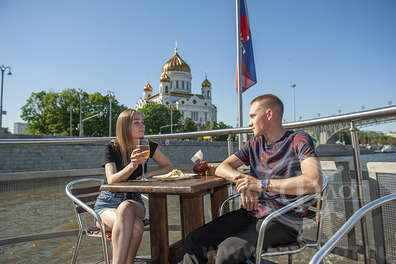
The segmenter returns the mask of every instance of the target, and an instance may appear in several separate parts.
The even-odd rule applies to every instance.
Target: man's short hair
[[[261,95],[253,99],[250,104],[251,105],[256,102],[257,102],[261,103],[264,107],[269,108],[270,108],[275,111],[277,111],[282,121],[283,111],[284,113],[284,107],[282,102],[276,95],[270,94],[263,94],[265,95]]]

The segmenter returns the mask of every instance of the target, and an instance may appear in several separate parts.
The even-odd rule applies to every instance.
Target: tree
[[[82,94],[81,105],[81,110],[83,119],[98,113],[102,111],[102,115],[88,120],[83,123],[84,136],[108,136],[109,120],[109,96],[104,96],[99,93],[89,94],[85,92],[80,92],[75,89],[68,89],[60,92],[61,93],[43,91],[31,94],[26,103],[22,108],[21,118],[28,122],[27,129],[33,134],[38,134],[51,135],[56,134],[64,136],[70,135],[70,106],[72,109],[72,132],[73,136],[77,136],[80,132],[76,129],[80,119],[80,93]],[[115,131],[116,120],[119,114],[128,107],[119,104],[115,98],[112,103],[112,131]]]
[[[171,116],[171,112],[170,107],[160,104],[153,104],[149,103],[138,109],[138,111],[143,115],[143,119],[146,127],[146,134],[153,135],[151,134],[170,133]],[[181,113],[176,109],[172,107],[172,117],[173,131],[176,132],[178,126],[181,127]]]
[[[232,128],[232,126],[227,125],[221,121],[222,122],[217,123],[216,121],[206,121],[205,125],[204,130],[216,130],[221,129]],[[214,136],[213,139],[215,141],[226,141],[228,137],[228,135],[222,135],[220,136]]]
[[[183,131],[184,132],[190,132],[197,131],[197,125],[191,118],[187,118],[184,120]]]

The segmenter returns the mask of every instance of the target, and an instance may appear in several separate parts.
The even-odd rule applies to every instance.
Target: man
[[[224,215],[190,233],[185,242],[185,254],[183,263],[208,263],[208,251],[217,250],[215,257],[215,263],[243,263],[254,254],[260,225],[268,214],[299,198],[302,194],[321,192],[322,180],[319,164],[311,137],[302,131],[287,131],[282,127],[283,104],[277,96],[270,94],[265,94],[256,98],[251,102],[249,115],[250,119],[249,125],[255,136],[247,142],[244,147],[221,163],[216,171],[217,175],[235,183],[238,191],[241,195],[242,208]],[[270,247],[295,241],[301,229],[301,220],[306,210],[299,208],[286,214],[277,220],[271,221],[267,228],[263,245],[264,249]],[[244,164],[250,166],[250,175],[242,173],[236,169]]]

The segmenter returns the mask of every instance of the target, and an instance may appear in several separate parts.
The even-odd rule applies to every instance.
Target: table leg
[[[222,203],[228,196],[228,185],[223,185],[225,186],[220,186],[222,187],[215,188],[213,193],[211,193],[211,206],[212,216],[212,220],[218,217],[219,215],[219,210]],[[225,206],[223,214],[229,211],[229,208]]]
[[[150,233],[151,253],[152,263],[169,263],[169,245],[168,228],[167,205],[167,200],[166,195],[162,194],[149,194],[149,206],[150,228]]]
[[[200,193],[194,196],[190,196],[184,195],[180,196],[180,209],[181,219],[182,239],[184,240],[189,233],[197,228],[205,224],[204,213],[204,206],[203,197],[204,193]]]

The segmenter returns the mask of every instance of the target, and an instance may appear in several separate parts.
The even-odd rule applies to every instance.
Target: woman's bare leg
[[[141,242],[144,230],[144,225],[141,219],[136,217],[133,226],[133,231],[128,252],[127,264],[132,263],[133,263],[134,258],[135,259],[139,246]]]
[[[112,231],[113,263],[132,263],[135,257],[141,241],[144,230],[144,226],[142,220],[144,212],[144,208],[138,203],[131,201],[125,201],[116,209],[109,209],[103,212],[100,216],[106,229]]]
[[[136,210],[135,204],[129,201],[123,201],[117,209],[117,213],[116,220],[114,223],[112,231],[113,254],[113,264],[126,263],[130,246],[131,239],[134,232],[134,219],[138,216]]]
[[[103,224],[105,227],[105,231],[110,231],[111,233],[116,217],[116,209],[108,209],[106,210],[100,214],[101,219]],[[99,229],[99,225],[96,221],[96,225]],[[114,256],[114,251],[112,255]]]
[[[134,205],[136,214],[135,220],[132,222],[133,228],[132,236],[130,241],[130,245],[128,251],[128,262],[126,263],[133,263],[133,261],[136,256],[143,235],[144,229],[144,225],[142,220],[140,220],[144,218],[144,207],[140,204],[136,202],[132,201],[129,201]]]
[[[113,264],[126,263],[127,258],[133,231],[133,225],[136,214],[134,204],[128,201],[124,201],[119,205],[117,209],[109,209],[105,211],[101,214],[101,218],[105,225],[111,227],[112,232]]]

